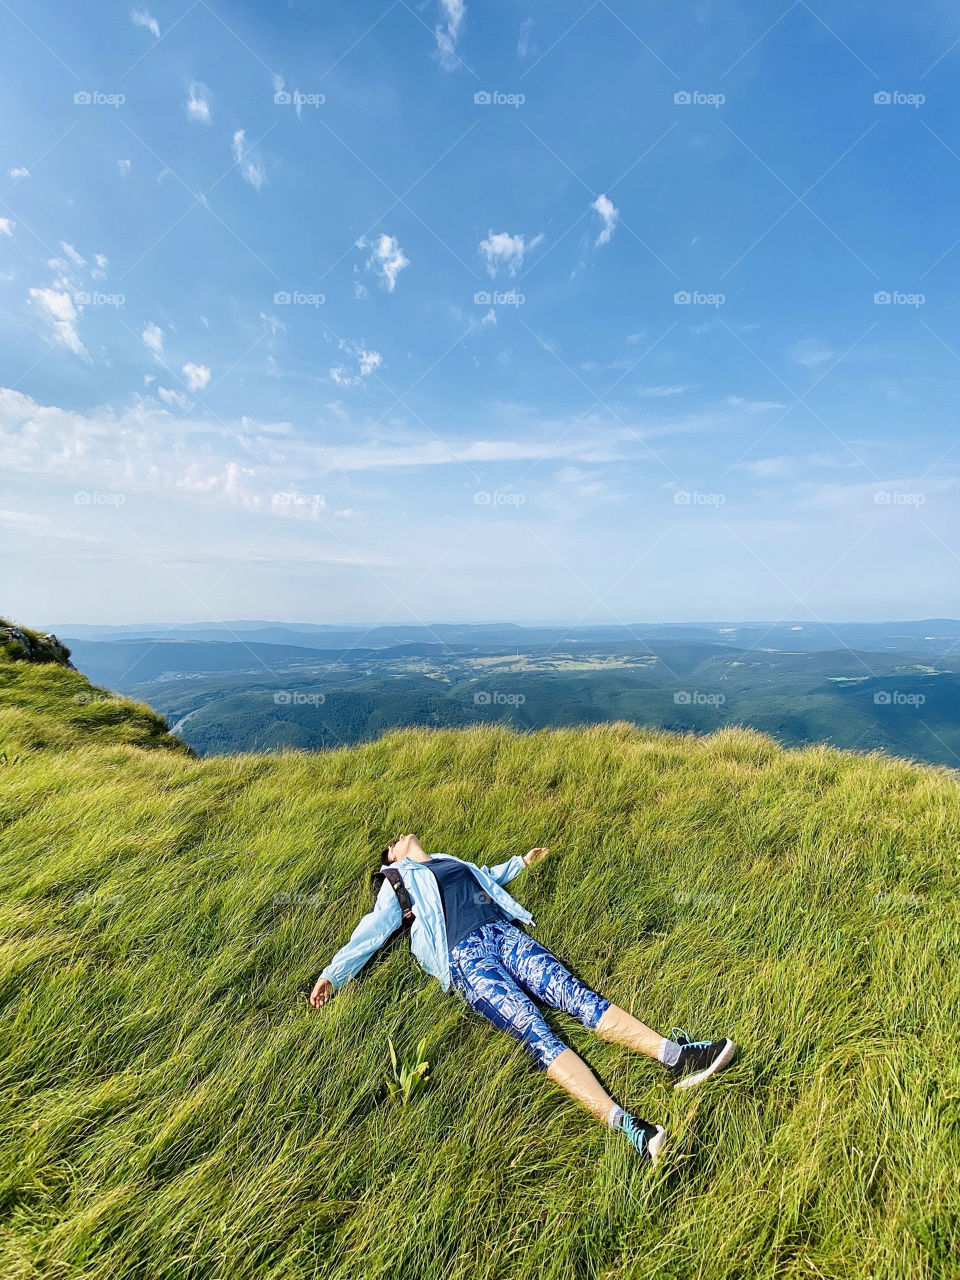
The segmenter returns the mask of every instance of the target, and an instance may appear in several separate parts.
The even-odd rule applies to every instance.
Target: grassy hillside
[[[730,729],[696,740],[616,724],[519,736],[498,728],[395,732],[372,744],[324,753],[194,759],[144,707],[100,696],[76,671],[15,661],[0,665],[0,1271],[5,1280],[294,1280],[392,1276],[460,1280],[795,1277],[940,1279],[960,1274],[960,1107],[957,883],[960,793],[948,772],[818,748],[787,752],[758,734]],[[555,853],[510,885],[538,920],[537,935],[598,989],[658,1027],[734,1036],[745,1048],[736,1066],[700,1093],[668,1092],[655,1066],[554,1013],[548,1018],[626,1106],[669,1127],[673,1141],[654,1177],[645,1176],[623,1139],[604,1130],[531,1067],[525,1053],[416,968],[402,939],[318,1012],[304,998],[317,973],[366,907],[372,847],[397,830],[418,830],[427,848],[489,862],[543,843]],[[421,1099],[401,1109],[387,1100],[388,1036],[405,1055],[425,1036],[434,1082]]]

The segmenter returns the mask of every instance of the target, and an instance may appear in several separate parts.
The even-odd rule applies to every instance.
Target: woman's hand
[[[523,856],[523,861],[525,865],[529,867],[533,863],[545,857],[549,852],[548,848],[537,847],[530,850],[527,854]]]
[[[314,1007],[318,1008],[325,1004],[332,996],[334,992],[333,985],[329,979],[322,977],[317,980],[309,998],[310,1004]]]

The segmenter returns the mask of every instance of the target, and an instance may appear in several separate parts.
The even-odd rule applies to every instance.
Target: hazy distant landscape
[[[337,747],[366,741],[396,727],[460,727],[489,722],[527,729],[622,721],[680,731],[709,732],[730,723],[755,727],[791,747],[818,741],[861,751],[879,750],[949,766],[960,765],[960,623],[951,619],[880,624],[727,623],[590,627],[442,624],[432,626],[336,627],[252,622],[176,627],[59,627],[77,666],[99,685],[142,700],[166,717],[177,734],[201,754]]]

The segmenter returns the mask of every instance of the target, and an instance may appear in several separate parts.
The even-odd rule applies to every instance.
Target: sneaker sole
[[[732,1040],[726,1039],[724,1048],[713,1062],[705,1069],[693,1075],[683,1078],[673,1086],[677,1089],[688,1089],[702,1083],[714,1074],[728,1066],[735,1058],[737,1051],[737,1046]]]
[[[667,1130],[662,1126],[658,1125],[655,1134],[651,1137],[646,1145],[646,1151],[650,1159],[651,1166],[655,1166],[667,1140]]]

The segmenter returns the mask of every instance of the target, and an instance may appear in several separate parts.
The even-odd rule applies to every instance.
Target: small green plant
[[[405,1105],[420,1095],[426,1088],[429,1076],[430,1064],[424,1057],[426,1040],[422,1039],[417,1045],[413,1063],[409,1064],[400,1061],[391,1038],[388,1042],[391,1064],[391,1075],[387,1081],[390,1097],[401,1105]]]

